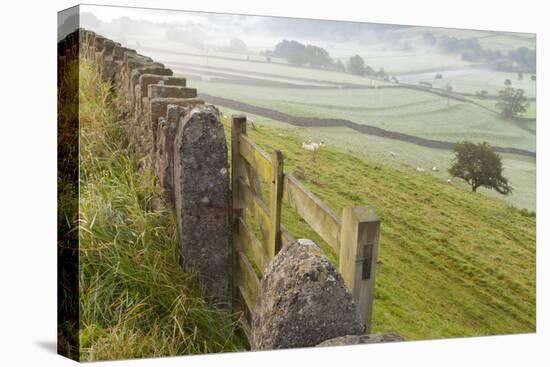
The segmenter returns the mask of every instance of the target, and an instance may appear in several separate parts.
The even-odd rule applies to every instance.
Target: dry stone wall
[[[116,101],[121,123],[127,127],[129,148],[138,158],[142,169],[152,169],[157,177],[168,207],[175,208],[181,252],[181,263],[184,268],[196,272],[208,295],[219,307],[231,308],[230,290],[231,266],[230,226],[229,219],[231,205],[229,187],[227,146],[218,110],[197,97],[197,89],[187,87],[186,79],[174,76],[172,70],[146,56],[90,31],[79,29],[67,37],[60,46],[65,53],[68,43],[72,54],[91,61],[98,69],[103,79],[110,82],[118,97]]]

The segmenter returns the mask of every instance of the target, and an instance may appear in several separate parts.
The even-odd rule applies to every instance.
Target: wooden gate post
[[[347,207],[343,211],[339,263],[339,270],[357,305],[368,335],[371,331],[371,322],[374,297],[376,265],[378,253],[380,230],[380,220],[374,208],[370,206]]]
[[[231,217],[230,215],[232,234],[232,284],[233,312],[237,312],[239,293],[239,288],[237,283],[238,275],[238,251],[238,219],[245,216],[245,207],[238,189],[239,186],[238,181],[239,177],[246,178],[246,171],[243,157],[239,154],[239,136],[246,133],[246,116],[242,115],[232,115],[231,136],[231,178],[232,200]]]
[[[270,224],[269,247],[269,258],[271,259],[278,253],[281,248],[281,209],[283,190],[283,175],[284,169],[283,156],[280,151],[275,151],[272,155],[272,178],[271,187],[270,210],[271,223]]]

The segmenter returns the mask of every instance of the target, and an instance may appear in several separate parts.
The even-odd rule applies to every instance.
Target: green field
[[[262,125],[255,130],[249,129],[251,138],[268,152],[278,149],[285,155],[285,168],[289,173],[299,169],[305,177],[304,184],[339,214],[346,205],[373,205],[381,216],[381,242],[373,320],[373,332],[396,332],[409,340],[496,334],[533,332],[535,328],[535,218],[496,199],[489,198],[443,182],[427,174],[416,174],[406,167],[398,167],[375,160],[357,157],[330,145],[321,150],[315,162],[311,158],[311,154],[301,149],[302,139],[284,126],[274,127]],[[332,261],[337,262],[337,255],[290,210],[283,208],[283,224],[297,238],[310,238],[319,243]],[[226,136],[229,136],[229,120],[225,118]]]
[[[498,91],[504,89],[504,80],[509,79],[512,83],[511,87],[524,89],[526,96],[532,98],[536,97],[536,82],[530,80],[531,74],[525,74],[522,80],[518,80],[518,74],[505,72],[487,71],[472,69],[471,72],[465,72],[461,75],[452,76],[454,75],[447,76],[445,71],[434,73],[416,78],[413,84],[421,81],[431,83],[436,88],[444,89],[448,82],[455,92],[473,94],[482,90],[486,90],[491,96],[498,96]],[[444,79],[434,79],[437,73],[441,73]]]
[[[453,156],[450,151],[430,148],[406,142],[397,142],[391,139],[380,137],[360,134],[346,127],[298,127],[282,122],[260,116],[248,115],[254,118],[255,123],[260,129],[264,126],[269,127],[275,127],[301,137],[302,141],[324,141],[329,146],[340,151],[369,159],[387,165],[398,168],[417,176],[434,176],[444,182],[450,178],[453,186],[459,187],[467,191],[471,188],[461,180],[452,178],[447,171]],[[478,189],[478,193],[502,200],[521,208],[526,208],[532,211],[536,210],[536,159],[529,157],[525,157],[512,154],[502,154],[505,175],[510,181],[515,190],[511,194],[505,197],[494,191],[482,188]],[[227,115],[242,112],[222,107],[220,109]],[[426,172],[422,173],[416,172],[416,167],[424,167]],[[438,171],[431,171],[435,167]],[[389,153],[395,153],[395,157]],[[286,135],[281,132],[277,134]]]
[[[463,140],[486,141],[495,146],[516,148],[536,152],[536,122],[532,120],[506,121],[500,117],[493,98],[485,99],[469,96],[470,103],[407,87],[397,87],[394,83],[337,72],[288,65],[283,62],[271,63],[235,58],[198,56],[178,53],[172,50],[154,53],[155,57],[163,61],[179,75],[193,74],[202,78],[190,80],[189,84],[204,93],[286,113],[293,116],[342,119],[387,130],[439,141],[456,142]],[[257,120],[266,124],[282,126],[297,132],[306,140],[324,140],[340,148],[387,163],[390,150],[397,155],[388,160],[392,165],[405,166],[410,170],[421,167],[434,176],[444,180],[448,179],[447,170],[452,157],[450,152],[381,137],[366,136],[344,127],[324,128],[318,127],[298,128],[264,117],[256,116]],[[423,65],[422,70],[432,69],[431,73],[407,74],[407,82],[417,86],[419,81],[428,81],[436,88],[443,89],[448,82],[456,93],[472,94],[484,88],[494,97],[502,87],[505,79],[511,79],[513,87],[522,87],[529,97],[536,97],[536,85],[527,73],[520,82],[515,74],[467,68],[470,65],[460,64],[458,69],[444,71],[449,55],[382,50],[374,47],[365,58],[409,68],[417,71],[416,62]],[[505,197],[488,190],[481,191],[488,195],[500,198],[520,207],[535,211],[536,175],[536,158],[504,154],[505,173],[515,189],[512,195]],[[449,35],[492,39],[496,32],[450,30]],[[536,100],[532,99],[526,113],[519,116],[532,119],[536,117]],[[409,33],[409,37],[420,37],[424,34],[413,28],[399,31]],[[520,42],[525,38],[530,43],[531,35],[507,35]],[[443,73],[443,80],[433,79],[438,72]],[[349,51],[350,45],[342,45],[340,52]],[[346,88],[346,83],[364,88]],[[368,46],[362,45],[359,50],[367,50]]]
[[[512,122],[503,120],[496,114],[474,105],[419,91],[403,88],[324,90],[320,89],[309,90],[247,86],[242,85],[237,87],[227,83],[192,81],[191,85],[198,88],[201,92],[232,99],[298,116],[346,119],[359,124],[366,124],[390,130],[431,139],[455,142],[465,139],[476,141],[487,141],[495,146],[512,147],[535,151],[535,140],[533,134],[522,129]]]
[[[221,68],[228,68],[238,72],[256,72],[269,73],[279,77],[290,77],[307,78],[313,81],[327,81],[344,84],[345,83],[350,83],[368,86],[375,85],[384,85],[391,84],[381,80],[373,79],[340,72],[322,70],[305,67],[298,67],[286,64],[262,62],[252,62],[240,59],[226,59],[211,57],[207,55],[200,55],[180,54],[173,51],[158,51],[144,50],[144,53],[167,65],[171,65],[171,63],[186,63],[204,67]]]

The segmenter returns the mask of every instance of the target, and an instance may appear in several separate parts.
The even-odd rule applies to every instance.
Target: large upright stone
[[[285,247],[274,257],[263,278],[252,320],[252,338],[251,345],[253,349],[260,350],[314,346],[325,340],[346,335],[356,335],[364,333],[364,327],[355,304],[341,276],[316,244],[310,240],[298,240]]]
[[[174,165],[174,145],[175,137],[181,121],[189,111],[191,107],[184,107],[176,105],[168,105],[167,108],[166,118],[160,118],[158,126],[158,134],[157,150],[155,162],[155,173],[158,179],[159,186],[160,186],[168,203],[173,207],[175,206],[173,169]]]
[[[218,111],[212,106],[199,105],[190,110],[180,124],[174,144],[174,188],[177,220],[183,268],[196,270],[201,281],[208,295],[212,297],[223,307],[230,307],[231,252],[229,215],[231,206],[230,201],[227,148],[223,126],[220,121]]]
[[[158,128],[158,118],[166,116],[167,110],[167,106],[170,104],[181,106],[192,106],[205,103],[201,99],[193,98],[156,98],[150,100],[144,115],[146,117],[148,126],[146,127],[147,131],[150,131],[151,146],[152,152],[156,151],[157,142],[158,138],[157,134]]]

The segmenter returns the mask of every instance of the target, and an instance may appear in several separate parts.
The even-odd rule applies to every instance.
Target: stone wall
[[[163,206],[175,210],[181,251],[181,264],[186,269],[196,272],[208,295],[219,307],[230,308],[231,253],[229,216],[231,204],[230,200],[227,146],[218,110],[198,99],[196,89],[187,87],[186,79],[174,76],[172,70],[144,55],[88,30],[79,29],[64,38],[58,45],[60,78],[66,69],[68,60],[79,60],[86,59],[93,63],[104,80],[110,82],[116,95],[116,107],[119,113],[120,123],[127,127],[130,152],[137,156],[141,169],[152,169],[156,175],[165,200],[152,206],[153,210]]]

